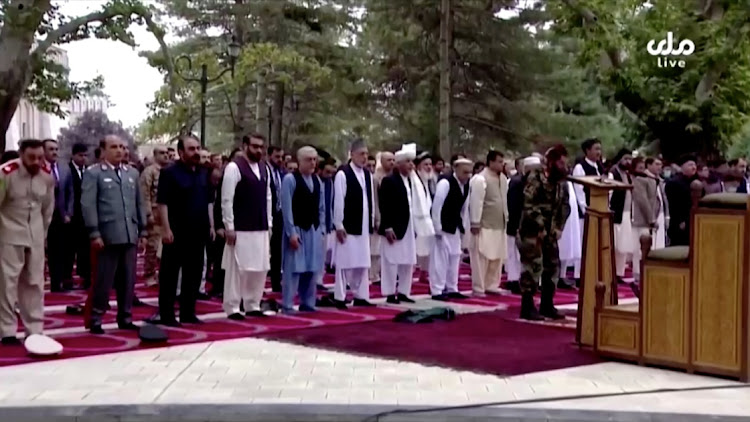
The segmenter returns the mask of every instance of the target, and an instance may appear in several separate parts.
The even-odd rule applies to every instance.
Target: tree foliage
[[[99,142],[107,135],[117,135],[126,142],[131,153],[131,157],[135,157],[136,151],[136,144],[133,135],[120,124],[122,123],[110,121],[106,114],[100,111],[88,111],[83,114],[68,128],[63,128],[58,138],[60,146],[60,158],[65,161],[69,159],[72,146],[78,143],[86,144],[93,159],[93,151],[99,146]]]

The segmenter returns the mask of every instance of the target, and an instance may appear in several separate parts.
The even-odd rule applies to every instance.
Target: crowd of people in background
[[[136,161],[123,140],[113,135],[103,138],[92,155],[85,144],[72,145],[68,163],[59,163],[59,144],[54,140],[24,140],[17,151],[4,152],[0,169],[0,324],[3,344],[16,344],[17,311],[27,334],[42,333],[45,255],[52,293],[87,288],[91,295],[90,332],[102,335],[102,316],[110,309],[109,295],[113,287],[117,293],[117,321],[119,329],[134,329],[131,307],[143,305],[134,294],[137,253],[143,252],[145,284],[159,287],[159,310],[148,322],[172,327],[202,323],[196,312],[196,300],[219,298],[229,319],[262,318],[266,278],[270,278],[272,292],[281,292],[283,313],[312,312],[319,307],[371,306],[370,284],[378,284],[388,304],[411,303],[412,275],[416,269],[419,282],[429,283],[431,299],[438,301],[466,299],[458,287],[460,262],[471,264],[472,296],[507,294],[504,289],[522,295],[521,319],[563,318],[552,305],[556,288],[575,289],[580,279],[584,218],[590,198],[586,187],[568,180],[568,175],[606,177],[633,185],[633,189],[613,192],[610,201],[615,233],[616,276],[622,283],[628,265],[639,280],[640,236],[650,234],[654,248],[689,244],[691,183],[701,180],[704,192],[750,192],[746,159],[703,161],[688,154],[667,165],[659,156],[647,157],[624,148],[609,160],[603,160],[601,142],[593,138],[581,143],[581,156],[573,161],[561,144],[526,157],[514,157],[490,150],[481,162],[456,153],[448,162],[409,143],[394,151],[382,151],[372,155],[363,140],[352,141],[347,160],[340,162],[312,146],[302,146],[291,155],[278,146],[268,146],[262,134],[244,136],[240,147],[225,155],[205,149],[194,135],[181,136],[175,146],[157,145],[148,157]],[[333,291],[322,284],[325,271],[335,274]],[[537,307],[533,297],[541,286],[541,301]],[[83,282],[74,284],[74,270]],[[501,271],[508,277],[501,287]]]

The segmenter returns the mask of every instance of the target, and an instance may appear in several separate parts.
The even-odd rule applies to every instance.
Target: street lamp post
[[[200,140],[201,145],[204,149],[206,145],[206,97],[208,84],[217,81],[228,72],[232,71],[232,77],[234,77],[235,61],[239,57],[241,46],[235,42],[234,36],[227,49],[230,60],[230,67],[224,69],[217,75],[211,78],[208,77],[207,64],[202,64],[199,78],[188,76],[176,70],[178,75],[184,80],[188,82],[196,82],[200,83],[200,88],[201,92],[200,99],[201,103],[200,116],[200,123],[201,127]],[[188,72],[192,72],[193,66],[191,58],[185,54],[174,61],[187,60],[187,68]]]

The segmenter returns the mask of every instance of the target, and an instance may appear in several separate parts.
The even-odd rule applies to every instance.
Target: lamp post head
[[[237,43],[234,37],[232,37],[232,41],[228,44],[227,51],[229,55],[233,60],[238,58],[240,54],[241,50],[241,46]]]

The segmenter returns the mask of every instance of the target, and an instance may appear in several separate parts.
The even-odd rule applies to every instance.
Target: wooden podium
[[[590,191],[589,202],[585,217],[582,248],[581,274],[579,290],[576,331],[576,341],[579,345],[588,346],[594,346],[596,294],[595,290],[597,281],[601,281],[606,286],[604,306],[617,304],[617,284],[615,270],[613,215],[609,208],[609,195],[612,190],[632,190],[632,185],[609,179],[604,176],[585,176],[579,177],[569,176],[568,181],[584,185]]]

